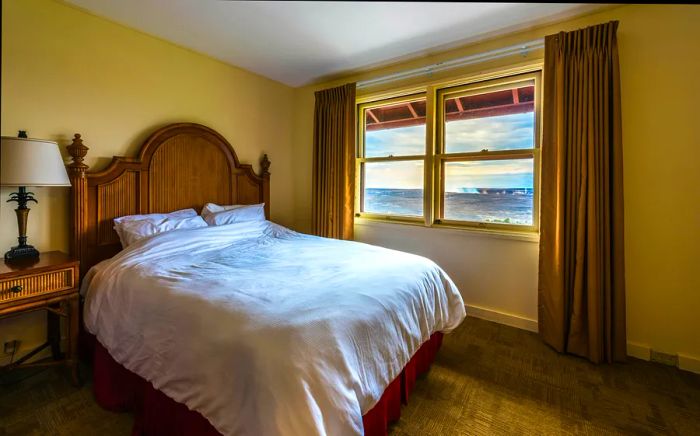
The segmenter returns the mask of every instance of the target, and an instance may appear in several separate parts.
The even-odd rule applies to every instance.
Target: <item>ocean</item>
[[[445,204],[444,219],[484,222],[495,222],[524,225],[531,225],[533,212],[533,192],[531,188],[498,189],[482,188],[463,190],[466,192],[447,192],[445,196]],[[423,189],[392,189],[366,188],[364,199],[364,211],[370,213],[423,217]]]

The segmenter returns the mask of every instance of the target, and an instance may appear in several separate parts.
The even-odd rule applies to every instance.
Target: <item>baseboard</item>
[[[652,349],[649,345],[632,342],[627,342],[627,356],[636,358],[647,361],[651,361]],[[700,358],[680,353],[677,353],[678,361],[677,367],[682,370],[700,374]]]
[[[494,310],[476,306],[466,305],[467,315],[473,317],[490,321],[534,332],[538,332],[538,325],[537,321],[510,314],[499,312]],[[652,349],[649,345],[632,342],[627,342],[627,355],[641,360],[650,361]],[[700,374],[700,358],[680,353],[678,353],[678,369]]]
[[[465,305],[466,307],[467,315],[473,317],[490,321],[533,332],[538,332],[538,321],[514,315],[500,312],[491,309],[470,305]]]
[[[30,344],[25,346],[24,344],[20,344],[20,348],[16,352],[14,357],[14,361],[16,361],[23,356],[32,350],[40,345],[40,342],[35,344]],[[51,357],[51,348],[47,347],[28,360],[27,363],[34,362],[47,358]],[[13,356],[4,354],[0,358],[0,366],[4,366],[10,364],[11,357]],[[67,341],[64,337],[61,341],[61,350],[65,351],[67,347]]]
[[[642,360],[649,361],[651,354],[651,349],[649,346],[642,344],[627,341],[627,356],[634,357]]]
[[[700,358],[679,353],[678,356],[678,366],[680,369],[700,374]]]

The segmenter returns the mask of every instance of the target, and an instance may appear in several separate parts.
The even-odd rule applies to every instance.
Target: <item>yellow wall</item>
[[[1,135],[15,136],[18,129],[26,129],[31,137],[56,140],[65,146],[75,132],[80,132],[90,149],[85,163],[95,168],[102,168],[113,155],[133,155],[147,135],[155,129],[168,123],[186,121],[202,123],[220,132],[234,147],[241,162],[254,164],[257,170],[261,153],[268,153],[272,164],[271,195],[272,219],[283,224],[293,223],[292,155],[291,138],[294,89],[172,44],[50,0],[2,0],[2,56]],[[31,242],[41,250],[68,250],[68,188],[40,188],[34,190],[39,203],[31,206],[28,234]],[[35,315],[33,319],[0,321],[0,343],[15,338],[23,339],[26,345],[41,341],[40,327],[31,327],[42,315]],[[5,202],[12,189],[2,188],[0,192],[0,252],[16,244],[17,229],[12,204]]]
[[[628,5],[609,9],[581,18],[519,33],[404,63],[295,90],[296,108],[294,121],[296,226],[303,229],[310,228],[313,91],[352,81],[361,80],[527,41],[563,30],[570,30],[612,20],[620,20],[619,36],[622,100],[625,200],[628,337],[631,351],[639,356],[650,348],[669,353],[680,353],[682,367],[700,371],[700,283],[696,248],[700,247],[700,141],[697,106],[700,90],[695,84],[700,72],[700,7],[689,5]],[[486,237],[465,231],[461,234],[437,229],[418,230],[409,226],[365,223],[356,226],[357,239],[411,251],[433,258],[453,275],[469,305],[527,320],[536,319],[537,248],[535,242]],[[505,66],[541,59],[541,51],[524,58],[518,56],[447,73],[441,76],[467,75],[486,71],[498,65]]]
[[[302,231],[310,228],[313,91],[353,80],[360,80],[517,43],[560,31],[616,19],[620,20],[619,36],[622,88],[625,182],[628,337],[630,344],[684,355],[689,368],[700,360],[700,288],[694,250],[700,245],[700,172],[698,168],[700,144],[696,107],[700,91],[694,82],[700,75],[700,6],[623,6],[559,24],[531,30],[310,87],[294,89],[50,0],[4,0],[2,6],[2,90],[0,131],[4,135],[15,135],[17,130],[26,128],[33,137],[56,139],[64,146],[74,132],[82,133],[90,150],[87,163],[99,169],[114,154],[133,154],[143,139],[155,128],[176,121],[197,121],[218,130],[233,144],[242,162],[256,163],[263,150],[272,160],[272,219]],[[464,232],[369,224],[357,226],[358,239],[422,253],[436,260],[454,276],[469,305],[527,320],[536,319],[537,242],[505,239]],[[32,207],[29,226],[30,240],[42,250],[67,249],[67,189],[36,189],[39,204]],[[36,317],[0,322],[0,343],[16,337],[28,344],[42,340]],[[5,202],[10,189],[0,188],[0,250],[15,244],[16,228],[12,207]],[[463,69],[459,74],[468,74],[539,59],[542,52]],[[508,275],[503,274],[503,265],[512,265]]]

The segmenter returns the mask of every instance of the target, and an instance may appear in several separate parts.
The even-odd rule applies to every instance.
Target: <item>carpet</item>
[[[559,354],[543,344],[535,334],[506,326],[469,317],[457,330],[446,336],[441,350],[428,375],[419,379],[400,420],[389,429],[392,435],[644,435],[658,434],[679,435],[700,435],[700,376],[674,368],[630,358],[627,363],[597,366],[579,358]],[[0,435],[74,435],[125,436],[131,433],[132,417],[127,413],[114,413],[103,410],[93,401],[89,380],[80,389],[70,386],[66,370],[54,368],[45,370],[28,369],[2,374],[0,378]],[[90,380],[89,368],[82,367],[84,379]]]

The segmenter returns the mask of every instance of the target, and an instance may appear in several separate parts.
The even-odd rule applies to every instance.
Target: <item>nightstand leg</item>
[[[76,294],[75,298],[68,300],[69,308],[68,307],[69,323],[69,335],[68,358],[67,362],[71,370],[71,376],[74,386],[80,386],[80,381],[78,369],[78,345],[79,323],[79,299]]]
[[[47,311],[47,339],[51,346],[52,356],[54,360],[58,360],[61,358],[60,341],[61,332],[60,327],[60,319],[59,315],[50,311]]]

